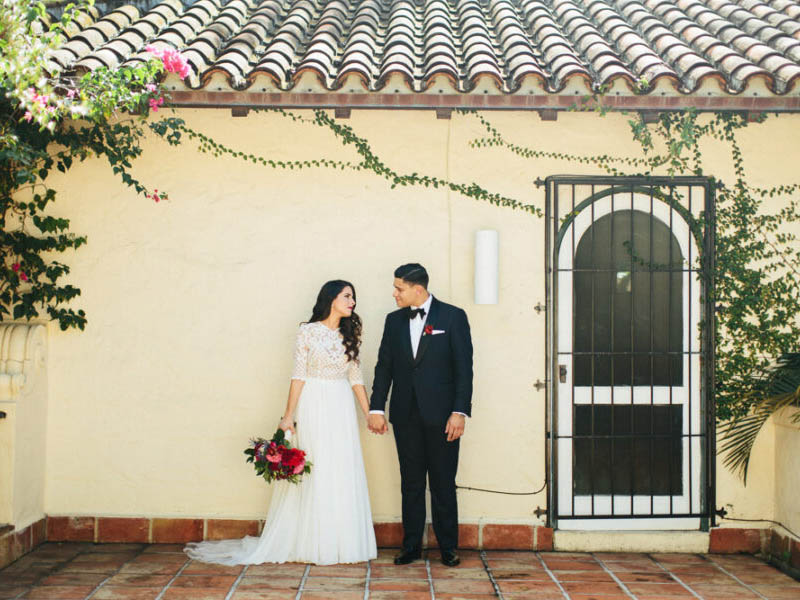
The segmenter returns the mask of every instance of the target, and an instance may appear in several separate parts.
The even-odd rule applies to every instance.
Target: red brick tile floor
[[[182,545],[140,544],[46,543],[0,571],[0,599],[173,600],[289,600],[293,599],[374,600],[486,599],[495,598],[544,600],[566,598],[585,600],[698,598],[711,600],[755,598],[768,599],[800,599],[800,583],[753,556],[739,555],[523,552],[519,551],[462,551],[462,565],[451,569],[440,565],[438,552],[432,551],[423,559],[405,567],[391,564],[395,550],[381,549],[377,560],[355,565],[317,566],[294,564],[228,567],[189,561],[182,552]]]

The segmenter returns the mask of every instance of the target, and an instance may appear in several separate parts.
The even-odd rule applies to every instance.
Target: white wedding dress
[[[293,378],[305,381],[296,409],[297,435],[292,444],[308,453],[306,458],[313,463],[311,473],[304,475],[298,485],[283,481],[273,482],[273,495],[261,537],[248,536],[242,539],[189,543],[184,551],[191,559],[228,565],[293,562],[311,563],[320,565],[361,562],[376,558],[377,552],[352,387],[364,383],[358,362],[348,361],[340,334],[317,322],[301,325],[297,337]]]

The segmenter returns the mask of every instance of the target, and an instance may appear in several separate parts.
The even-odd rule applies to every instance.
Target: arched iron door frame
[[[715,449],[716,445],[714,387],[714,272],[715,212],[714,195],[715,185],[712,177],[634,177],[559,175],[536,180],[536,186],[545,186],[545,223],[546,365],[546,446],[545,451],[548,476],[547,525],[558,528],[558,505],[556,427],[558,360],[556,344],[557,336],[557,291],[558,255],[563,238],[577,215],[599,199],[622,192],[653,195],[656,190],[684,187],[702,188],[704,197],[701,219],[695,218],[691,211],[691,201],[688,209],[670,195],[659,192],[658,199],[666,202],[681,215],[688,226],[699,251],[701,282],[701,329],[700,394],[703,404],[703,417],[705,426],[704,479],[699,487],[703,502],[699,513],[690,515],[700,518],[700,530],[706,530],[715,524]],[[558,188],[563,185],[587,185],[607,188],[591,195],[573,207],[570,213],[560,220],[558,210]]]

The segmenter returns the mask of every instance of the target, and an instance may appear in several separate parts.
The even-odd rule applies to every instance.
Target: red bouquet
[[[310,473],[312,463],[306,460],[306,453],[300,449],[292,448],[283,430],[279,428],[270,441],[263,438],[258,438],[251,440],[251,445],[243,451],[247,457],[246,462],[253,463],[257,474],[265,479],[269,483],[275,480],[287,480],[292,483],[298,483],[303,474]]]

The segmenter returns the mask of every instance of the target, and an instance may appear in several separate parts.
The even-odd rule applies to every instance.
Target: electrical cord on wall
[[[475,491],[498,494],[507,495],[516,495],[520,496],[531,495],[535,495],[541,493],[546,487],[548,483],[546,479],[541,488],[533,492],[514,492],[494,490],[464,486],[456,484],[456,489],[461,489]]]
[[[797,534],[780,522],[769,519],[751,519],[735,518],[724,516],[722,518],[726,520],[732,521],[747,522],[767,522],[772,523],[781,527],[795,537],[800,539],[800,535]]]

